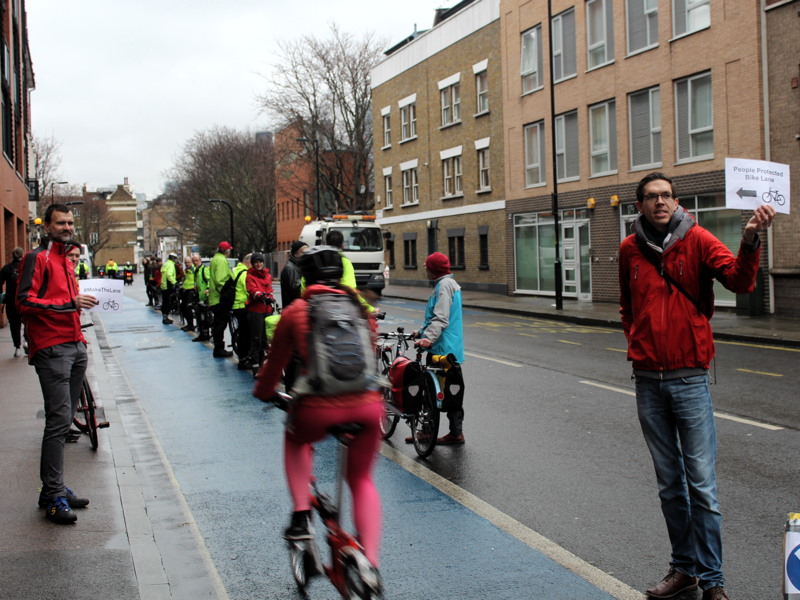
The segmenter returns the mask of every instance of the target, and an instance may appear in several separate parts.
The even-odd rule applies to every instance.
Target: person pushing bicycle
[[[359,302],[355,291],[338,283],[342,275],[342,262],[338,250],[329,246],[316,246],[304,253],[299,262],[307,286],[302,296],[284,309],[275,331],[270,353],[258,374],[253,395],[264,401],[277,401],[276,393],[282,374],[294,356],[299,358],[299,375],[291,391],[294,399],[290,404],[284,444],[284,460],[287,480],[293,504],[291,521],[283,536],[288,540],[310,539],[309,523],[311,506],[310,486],[312,479],[313,443],[322,440],[332,426],[354,423],[364,426],[350,443],[347,458],[347,480],[352,496],[353,521],[366,557],[377,573],[382,520],[380,499],[373,480],[372,472],[381,436],[379,421],[384,410],[378,390],[366,388],[330,395],[319,393],[298,393],[309,372],[313,357],[310,350],[312,327],[310,312],[315,296],[332,294],[350,296],[356,304],[358,314],[368,322],[373,335],[377,326]]]

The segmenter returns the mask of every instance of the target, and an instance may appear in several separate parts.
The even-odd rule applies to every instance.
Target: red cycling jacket
[[[753,249],[743,242],[736,257],[713,234],[696,224],[690,214],[679,207],[675,218],[680,221],[670,234],[662,253],[647,243],[640,217],[635,223],[635,232],[622,241],[619,258],[620,310],[624,331],[628,341],[628,360],[633,362],[633,369],[647,371],[670,371],[680,369],[708,368],[714,356],[714,344],[709,320],[714,306],[713,279],[735,293],[748,293],[753,290],[760,257],[760,246],[757,241]],[[687,297],[660,275],[655,266],[644,253],[650,253],[652,258],[700,304],[707,318]]]
[[[266,267],[260,271],[252,267],[247,271],[246,280],[246,287],[248,294],[248,300],[246,306],[247,311],[257,313],[272,314],[272,307],[261,300],[265,296],[271,298],[273,293],[271,274]]]
[[[67,259],[64,244],[60,242],[45,239],[39,247],[29,252],[23,257],[20,269],[17,290],[17,307],[24,323],[28,345],[28,357],[31,361],[38,350],[59,344],[79,341],[86,343],[80,326],[80,312],[75,302],[75,298],[78,294],[78,286],[71,262]]]

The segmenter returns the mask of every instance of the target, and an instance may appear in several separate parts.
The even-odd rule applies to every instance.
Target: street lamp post
[[[236,250],[236,246],[234,238],[234,224],[233,209],[230,203],[223,199],[208,199],[208,202],[213,203],[221,203],[227,206],[229,211],[230,225],[230,243]]]
[[[296,141],[303,143],[304,145],[309,142],[312,142],[312,146],[314,151],[315,169],[315,202],[314,211],[319,218],[321,206],[322,207],[319,182],[320,182],[320,173],[319,152],[317,139],[316,136],[313,140],[305,137],[296,138]]]
[[[54,204],[54,186],[57,185],[64,185],[70,183],[66,181],[61,181],[59,182],[51,182],[50,185],[51,205]]]

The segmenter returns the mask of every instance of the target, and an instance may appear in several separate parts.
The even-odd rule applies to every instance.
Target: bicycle
[[[779,193],[778,189],[773,190],[770,188],[768,192],[764,192],[762,195],[762,199],[765,203],[769,203],[773,201],[777,204],[781,206],[785,205],[785,197]]]
[[[435,447],[439,426],[441,405],[444,398],[437,375],[443,369],[435,365],[443,358],[430,354],[431,365],[422,360],[423,348],[417,348],[416,359],[412,361],[404,356],[410,345],[408,341],[414,338],[414,334],[406,334],[403,327],[398,327],[396,331],[378,333],[378,338],[384,340],[397,340],[393,354],[391,344],[384,344],[380,346],[378,354],[381,374],[388,377],[391,383],[390,387],[383,389],[385,415],[380,424],[384,439],[389,439],[393,434],[401,417],[410,425],[414,449],[420,457],[424,458],[430,455]]]
[[[314,531],[310,518],[309,523],[310,539],[287,540],[293,577],[300,592],[304,595],[310,579],[317,575],[325,575],[345,600],[379,600],[383,598],[382,587],[377,571],[368,560],[360,543],[342,528],[339,517],[345,479],[348,447],[349,440],[363,429],[363,425],[356,423],[347,423],[331,427],[328,432],[337,439],[339,446],[335,501],[329,496],[320,490],[316,479],[312,477],[311,492],[312,513],[317,513],[326,531],[325,535],[331,553],[329,566],[322,563],[319,548],[314,538]],[[286,394],[278,393],[277,406],[285,411],[291,398]]]
[[[97,451],[99,444],[98,429],[109,427],[109,422],[104,420],[98,421],[97,415],[98,411],[92,390],[88,380],[84,375],[81,389],[80,400],[73,421],[74,426],[81,432],[88,435],[91,443],[92,450]],[[94,325],[93,323],[82,324],[81,328],[85,329]]]
[[[103,310],[111,310],[115,311],[119,310],[119,303],[113,300],[110,299],[103,303]]]

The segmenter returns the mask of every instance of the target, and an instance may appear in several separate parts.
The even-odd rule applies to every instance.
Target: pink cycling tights
[[[346,476],[353,500],[353,521],[367,558],[374,566],[379,566],[379,552],[381,532],[381,508],[380,499],[372,477],[372,471],[381,437],[379,422],[383,409],[382,404],[378,402],[354,407],[308,407],[301,404],[291,416],[292,426],[286,433],[284,447],[284,460],[287,480],[295,511],[311,510],[310,485],[312,474],[313,443],[326,437],[328,429],[333,425],[353,422],[363,424],[364,428],[349,445]]]

